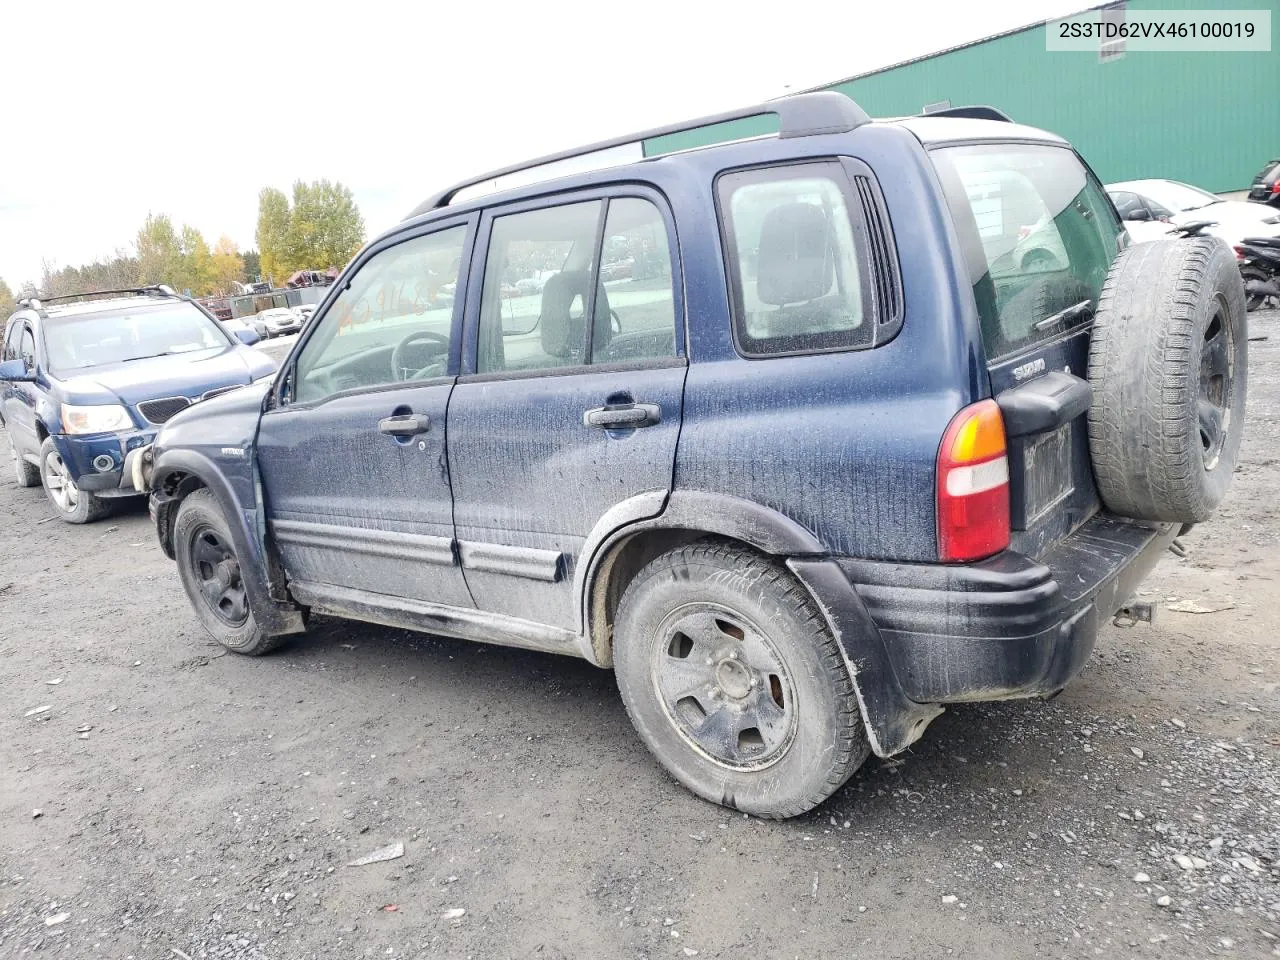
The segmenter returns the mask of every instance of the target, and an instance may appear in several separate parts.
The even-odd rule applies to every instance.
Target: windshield
[[[1161,180],[1141,184],[1137,192],[1149,198],[1164,207],[1179,212],[1191,211],[1220,201],[1219,197],[1195,187],[1175,181]]]
[[[154,305],[146,304],[89,314],[49,317],[45,323],[45,338],[50,368],[56,372],[83,369],[151,357],[227,348],[228,337],[198,308],[186,303]]]

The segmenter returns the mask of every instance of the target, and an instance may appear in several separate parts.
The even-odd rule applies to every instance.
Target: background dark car
[[[191,404],[272,376],[276,363],[250,346],[259,339],[251,329],[243,328],[233,335],[194,302],[159,287],[93,294],[101,299],[71,303],[27,299],[7,322],[0,365],[0,420],[6,428],[18,485],[29,487],[42,484],[57,516],[70,523],[91,522],[106,513],[108,499],[137,494],[132,478],[134,457],[153,439],[160,425]]]
[[[1263,202],[1276,206],[1280,206],[1280,159],[1274,159],[1269,161],[1259,174],[1255,177],[1248,194],[1248,200]]]

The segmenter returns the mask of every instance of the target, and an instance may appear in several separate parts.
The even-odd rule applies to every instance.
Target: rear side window
[[[876,310],[860,213],[848,176],[838,162],[822,162],[740,171],[720,176],[717,187],[733,297],[735,336],[741,353],[756,357],[847,349],[871,345],[875,340]]]
[[[675,333],[676,317],[672,264],[665,220],[653,202],[635,196],[576,202],[497,216],[493,221],[480,303],[477,373],[515,373],[593,365],[658,361],[677,356]]]
[[[1103,191],[1070,148],[1035,144],[995,144],[939,148],[932,153],[959,236],[979,314],[986,353],[990,359],[1016,353],[1088,320],[1083,310],[1074,319],[1058,322],[1049,319],[1085,302],[1094,308],[1117,247],[1121,227]]]

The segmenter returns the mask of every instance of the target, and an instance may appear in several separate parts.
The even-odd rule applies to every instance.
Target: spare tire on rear
[[[1117,256],[1101,293],[1088,357],[1092,399],[1088,422],[1093,467],[1101,500],[1111,512],[1134,519],[1188,523],[1205,521],[1225,496],[1237,460],[1243,427],[1247,377],[1247,325],[1244,288],[1235,259],[1223,240],[1211,236],[1162,240],[1134,245]]]

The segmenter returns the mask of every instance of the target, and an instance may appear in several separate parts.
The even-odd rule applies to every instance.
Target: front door
[[[473,606],[455,557],[449,467],[446,451],[446,412],[457,369],[462,315],[461,274],[468,257],[475,218],[431,225],[430,232],[391,239],[372,250],[341,290],[327,300],[284,370],[276,405],[262,416],[257,451],[269,524],[290,580],[306,582],[318,594],[338,588],[462,607]]]
[[[660,197],[634,187],[626,192],[503,207],[485,216],[486,247],[474,254],[484,273],[472,280],[468,318],[467,375],[460,378],[450,402],[449,437],[457,538],[464,576],[479,609],[568,629],[578,628],[572,585],[574,568],[587,535],[610,507],[638,494],[670,491],[679,428],[686,366],[678,280],[669,251],[677,249],[671,217]]]

